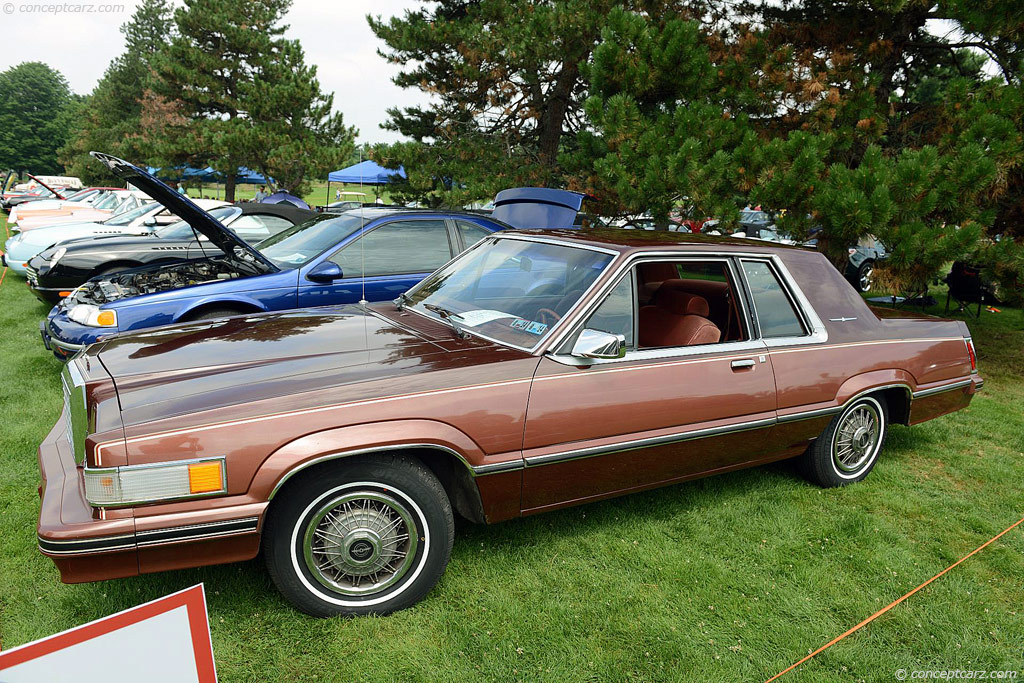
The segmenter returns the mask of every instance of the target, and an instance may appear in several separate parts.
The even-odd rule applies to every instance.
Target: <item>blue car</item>
[[[297,308],[394,299],[459,253],[493,232],[514,227],[566,228],[573,225],[584,196],[578,193],[538,188],[517,188],[499,193],[491,217],[469,212],[391,208],[362,208],[339,213],[327,213],[283,231],[252,248],[195,204],[138,167],[114,157],[94,152],[114,173],[142,189],[208,238],[208,254],[186,262],[127,270],[90,280],[54,307],[40,327],[44,344],[59,358],[68,358],[104,335],[183,322]]]

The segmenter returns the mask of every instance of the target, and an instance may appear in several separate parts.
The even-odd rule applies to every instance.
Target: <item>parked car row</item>
[[[45,251],[30,261],[35,289],[70,263],[68,286],[119,254],[146,254],[173,243],[176,263],[158,262],[89,278],[58,303],[42,326],[43,341],[68,360],[62,374],[65,407],[39,450],[41,508],[37,531],[39,547],[69,584],[263,557],[272,581],[295,608],[316,616],[386,614],[423,600],[446,570],[453,544],[456,513],[474,522],[491,523],[793,457],[809,480],[827,488],[862,481],[877,463],[890,425],[918,423],[964,408],[983,385],[968,327],[961,321],[879,317],[819,252],[767,241],[663,232],[579,229],[582,194],[518,187],[496,195],[493,213],[364,207],[337,213],[274,215],[292,224],[254,244],[233,227],[251,216],[270,232],[269,215],[242,205],[204,210],[144,171],[118,158],[93,153],[117,175],[141,189],[183,220],[147,238],[95,238]]]

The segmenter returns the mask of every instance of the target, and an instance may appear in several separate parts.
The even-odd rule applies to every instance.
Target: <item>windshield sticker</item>
[[[513,320],[510,326],[515,329],[525,330],[531,321],[520,318],[516,318],[518,319]]]
[[[532,320],[526,328],[527,332],[537,335],[541,335],[545,333],[548,328],[548,325],[533,321]]]
[[[472,327],[478,326],[488,322],[502,318],[513,317],[506,313],[501,311],[485,309],[479,309],[459,314],[459,321],[463,324]]]

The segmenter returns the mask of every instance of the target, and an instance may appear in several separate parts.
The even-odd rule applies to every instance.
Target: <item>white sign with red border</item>
[[[0,683],[37,683],[73,680],[77,683],[216,683],[216,674],[203,585],[195,586],[49,637],[0,653]]]

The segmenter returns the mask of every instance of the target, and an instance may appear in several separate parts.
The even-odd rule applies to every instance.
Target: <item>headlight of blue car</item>
[[[83,304],[78,304],[69,309],[68,316],[71,320],[87,326],[98,327],[117,327],[117,318],[116,311],[112,310],[103,310],[96,306]]]

